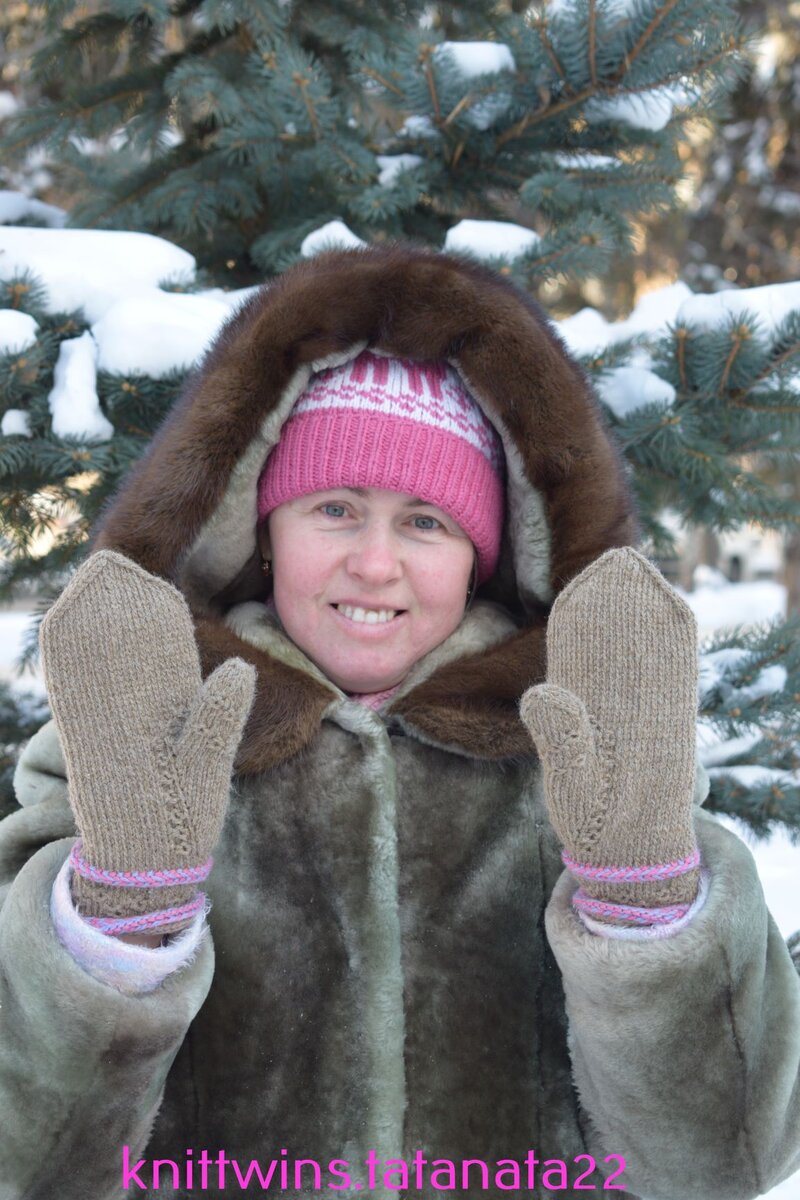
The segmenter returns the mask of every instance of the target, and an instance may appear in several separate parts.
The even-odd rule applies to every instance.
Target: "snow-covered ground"
[[[697,620],[699,632],[701,636],[726,627],[757,624],[786,616],[786,592],[782,584],[769,580],[757,580],[749,582],[710,587],[699,587],[689,594],[681,592],[691,607]]]

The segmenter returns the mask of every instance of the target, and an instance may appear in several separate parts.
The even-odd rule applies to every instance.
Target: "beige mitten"
[[[631,547],[606,552],[569,583],[553,604],[547,630],[548,682],[527,689],[519,710],[542,759],[546,801],[552,824],[564,848],[562,859],[581,885],[574,902],[578,909],[601,920],[638,924],[668,922],[682,916],[698,891],[699,861],[692,816],[694,790],[697,692],[697,630],[692,612],[651,563]]]
[[[226,661],[203,684],[190,611],[178,589],[120,554],[103,550],[87,558],[42,622],[40,642],[46,687],[67,764],[69,795],[81,839],[73,850],[73,895],[83,915],[106,933],[167,932],[183,927],[204,905],[196,886],[207,876],[227,806],[233,760],[253,697],[254,669],[237,658]]]

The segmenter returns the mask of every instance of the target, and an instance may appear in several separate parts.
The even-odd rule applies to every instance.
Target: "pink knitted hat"
[[[380,356],[367,351],[342,366],[326,369],[313,376],[296,403],[276,445],[267,460],[258,485],[258,515],[260,522],[281,503],[313,492],[340,487],[373,487],[415,495],[443,509],[464,529],[477,551],[479,583],[490,577],[497,565],[503,517],[503,450],[496,431],[464,388],[456,372],[444,362],[416,362]]]

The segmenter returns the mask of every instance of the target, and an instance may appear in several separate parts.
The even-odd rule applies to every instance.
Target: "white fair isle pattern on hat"
[[[504,463],[503,451],[497,434],[478,406],[466,392],[456,372],[446,363],[417,363],[364,352],[341,367],[324,371],[314,377],[295,405],[292,415],[341,408],[409,419],[454,434],[466,441],[483,454],[497,474],[502,474]]]

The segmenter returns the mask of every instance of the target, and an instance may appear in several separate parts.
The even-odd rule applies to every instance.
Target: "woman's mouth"
[[[404,614],[407,610],[381,609],[368,609],[342,604],[334,604],[330,606],[342,617],[353,624],[373,625],[387,625]]]

